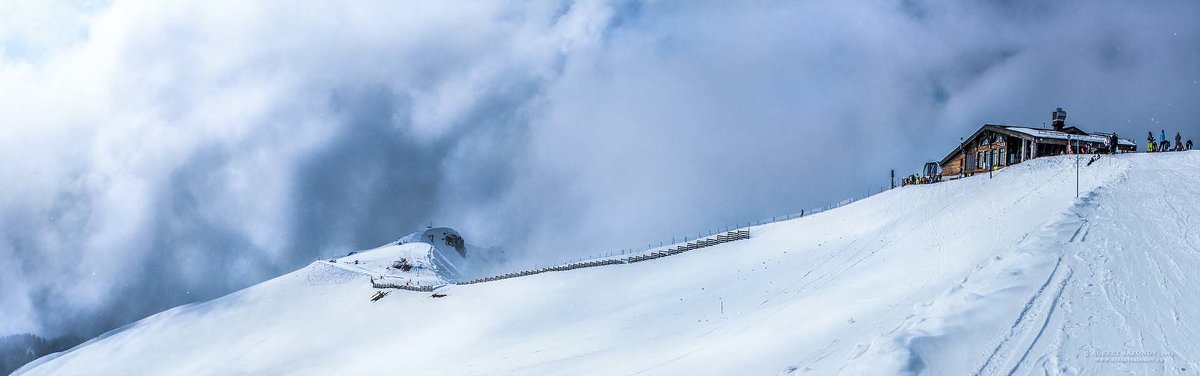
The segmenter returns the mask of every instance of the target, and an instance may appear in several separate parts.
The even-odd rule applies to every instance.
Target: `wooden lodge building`
[[[1129,140],[1117,139],[1114,133],[1089,133],[1075,126],[1065,126],[1066,113],[1061,107],[1052,112],[1052,129],[1004,125],[986,124],[965,140],[939,162],[942,178],[950,179],[982,173],[1042,156],[1048,156],[1079,153],[1109,153],[1114,142],[1117,146],[1117,152],[1127,152],[1136,151],[1136,144]]]

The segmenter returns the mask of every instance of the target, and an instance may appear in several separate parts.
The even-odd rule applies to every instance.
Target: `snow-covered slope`
[[[1200,275],[1200,233],[1194,230],[1200,209],[1200,152],[1107,156],[1081,170],[1081,198],[1075,199],[1075,159],[1068,157],[1041,158],[986,176],[892,190],[829,212],[752,228],[752,238],[645,262],[550,273],[437,290],[447,296],[435,299],[428,293],[397,291],[374,303],[368,299],[375,293],[364,276],[322,262],[219,299],[163,312],[26,367],[27,374],[606,374],[1058,374],[1195,374],[1200,367],[1200,304],[1190,292]]]

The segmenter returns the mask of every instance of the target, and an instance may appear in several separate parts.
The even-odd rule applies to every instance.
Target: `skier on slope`
[[[1156,141],[1152,133],[1153,132],[1148,132],[1148,136],[1147,139],[1148,143],[1148,147],[1147,151],[1150,152],[1154,152],[1155,150]]]
[[[1175,148],[1178,152],[1183,150],[1183,144],[1181,140],[1181,136],[1179,132],[1178,131],[1175,137]]]
[[[1191,139],[1188,139],[1186,142],[1186,150],[1192,150],[1193,146],[1193,143]]]

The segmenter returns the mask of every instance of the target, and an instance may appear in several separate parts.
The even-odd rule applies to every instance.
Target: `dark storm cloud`
[[[438,6],[376,4],[357,10],[326,4],[278,18],[289,4],[264,2],[237,9],[202,9],[200,5],[118,2],[96,16],[90,39],[44,49],[62,53],[41,66],[13,57],[0,73],[5,85],[24,95],[8,94],[3,106],[7,125],[0,132],[5,160],[23,162],[0,167],[5,182],[22,182],[0,195],[1,254],[5,271],[1,335],[30,331],[51,336],[75,332],[89,336],[170,306],[218,296],[296,268],[315,259],[382,244],[432,222],[457,225],[466,212],[477,213],[488,223],[505,215],[487,206],[506,197],[523,154],[540,91],[560,71],[566,51],[595,34],[587,28],[603,20],[604,7],[551,3]],[[524,229],[525,223],[494,225],[496,229]]]
[[[569,2],[368,4],[247,2],[234,6],[118,1],[79,18],[88,32],[45,39],[36,60],[0,49],[0,158],[0,180],[0,270],[0,332],[91,335],[172,306],[212,298],[303,266],[312,260],[384,243],[431,223],[456,227],[474,244],[507,247],[521,266],[639,245],[828,203],[886,185],[890,168],[904,175],[941,156],[983,122],[1040,125],[1054,107],[1066,107],[1070,123],[1138,138],[1151,128],[1197,136],[1200,92],[1200,6],[1193,2],[949,2],[913,0],[865,2]],[[0,43],[33,40],[34,28],[14,33],[0,26]]]

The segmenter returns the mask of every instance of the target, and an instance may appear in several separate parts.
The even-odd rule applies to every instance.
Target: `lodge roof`
[[[1099,133],[1095,134],[1086,132],[1075,126],[1070,126],[1061,131],[1043,128],[1035,128],[1011,125],[985,124],[958,145],[938,163],[943,166],[954,156],[962,150],[964,146],[973,141],[986,130],[990,130],[1000,133],[1020,138],[1036,140],[1077,140],[1094,143],[1106,143],[1109,135]],[[1131,141],[1118,138],[1118,144],[1129,145],[1136,145]]]
[[[1042,139],[1079,140],[1087,142],[1093,142],[1102,143],[1107,142],[1107,136],[1098,136],[1089,134],[1085,135],[1074,134],[1046,129],[1029,128],[1012,126],[1005,126],[1007,129],[1031,136],[1036,139]]]

